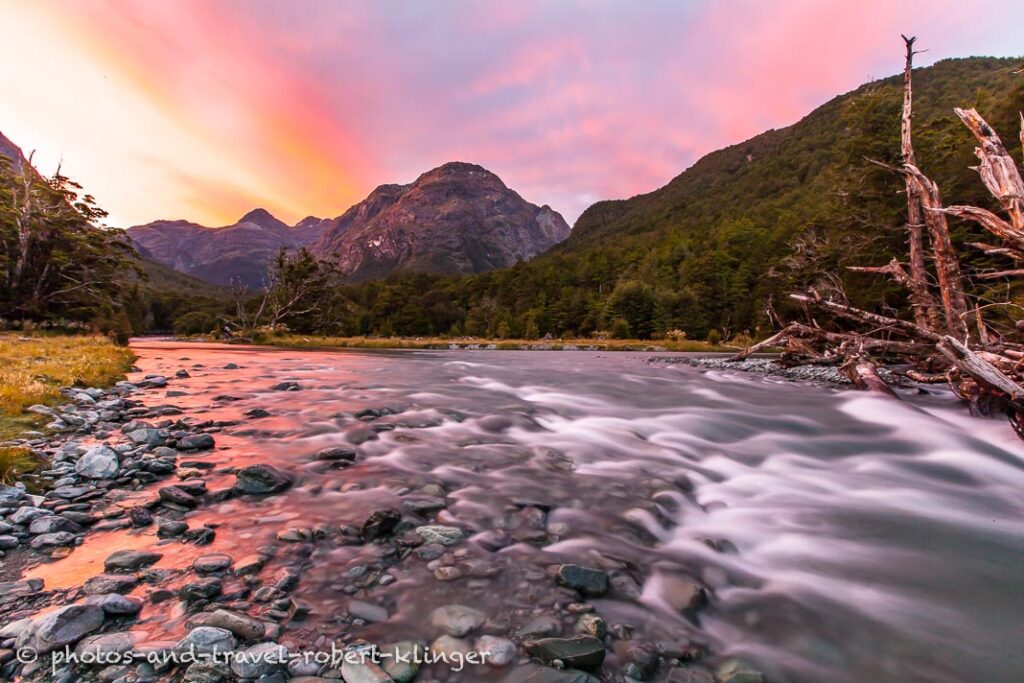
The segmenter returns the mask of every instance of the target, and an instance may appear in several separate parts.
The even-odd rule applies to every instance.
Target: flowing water
[[[285,631],[294,642],[347,629],[372,641],[436,637],[424,617],[436,606],[457,602],[481,608],[506,633],[570,600],[546,572],[551,565],[568,561],[607,569],[617,578],[612,594],[592,601],[609,625],[626,625],[635,638],[657,642],[706,644],[714,657],[739,656],[761,669],[772,682],[1024,681],[1024,448],[1004,422],[974,419],[947,394],[921,395],[900,402],[855,392],[648,361],[648,354],[569,352],[323,352],[143,341],[135,345],[142,374],[188,369],[193,376],[145,396],[146,402],[175,404],[198,418],[240,420],[217,436],[218,449],[198,457],[217,465],[205,478],[211,489],[230,485],[234,478],[218,469],[264,461],[297,474],[296,486],[263,500],[236,499],[199,508],[187,521],[219,525],[212,547],[160,543],[152,531],[95,533],[69,557],[34,569],[52,587],[77,584],[101,571],[103,557],[119,547],[158,547],[166,555],[158,566],[183,566],[198,554],[222,550],[237,558],[268,544],[287,526],[360,525],[375,508],[399,506],[405,493],[431,483],[444,486],[450,504],[439,518],[475,534],[458,553],[467,575],[455,581],[437,581],[426,561],[410,557],[388,570],[397,580],[354,596],[386,608],[388,621],[356,627],[338,622],[351,598],[351,580],[381,547],[318,543],[295,594],[314,606],[307,633]],[[675,575],[694,577],[710,588],[710,602],[692,622],[670,606]],[[182,632],[184,617],[170,602],[146,607],[141,627],[168,638]],[[357,443],[361,461],[341,471],[310,461],[319,448]],[[366,407],[391,413],[367,422],[353,415]],[[270,391],[280,381],[297,381],[301,392]],[[249,421],[244,411],[264,407],[271,417]],[[485,539],[510,538],[500,551]]]

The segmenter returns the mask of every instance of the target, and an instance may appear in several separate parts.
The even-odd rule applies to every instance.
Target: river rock
[[[249,642],[258,641],[266,636],[266,625],[261,621],[246,614],[224,609],[217,609],[210,614],[205,625],[225,629],[244,641]]]
[[[165,376],[157,375],[151,375],[135,383],[137,387],[146,388],[162,388],[167,386],[168,381]]]
[[[158,494],[161,501],[169,503],[189,509],[192,509],[198,506],[199,502],[194,496],[186,491],[182,486],[176,485],[159,488]]]
[[[21,489],[16,487],[0,484],[0,506],[11,506],[17,504],[25,496],[25,492]]]
[[[557,569],[556,581],[561,585],[574,589],[587,596],[598,596],[607,593],[609,586],[609,579],[606,572],[573,564],[563,564]]]
[[[286,382],[281,382],[271,387],[271,391],[298,391],[302,388],[297,382],[291,381],[284,381]]]
[[[422,516],[427,516],[446,508],[447,504],[443,498],[428,496],[417,496],[415,497],[408,497],[402,501],[402,508],[407,511]]]
[[[204,450],[213,448],[215,444],[214,436],[202,432],[201,434],[194,434],[186,436],[178,440],[176,446],[180,450]]]
[[[222,653],[235,650],[237,646],[237,641],[231,632],[225,629],[211,626],[199,626],[193,629],[176,644],[175,649],[178,653],[194,651],[197,655],[212,654],[216,652]]]
[[[162,559],[162,554],[156,552],[140,550],[121,550],[115,552],[106,558],[104,563],[104,567],[107,572],[124,571],[134,571],[151,565]]]
[[[237,652],[232,656],[231,669],[234,674],[243,679],[256,679],[267,675],[286,666],[288,662],[288,649],[274,642],[262,642]]]
[[[357,455],[356,451],[343,447],[330,447],[320,450],[315,454],[314,459],[320,461],[333,461],[331,462],[341,461],[354,462]]]
[[[127,433],[126,435],[132,443],[137,445],[158,446],[163,444],[167,438],[167,434],[166,430],[147,428],[142,428]]]
[[[421,644],[411,641],[402,641],[381,648],[381,652],[389,654],[382,657],[382,669],[396,683],[408,683],[414,679],[418,673],[425,654],[425,649]]]
[[[669,675],[668,683],[716,683],[715,679],[710,671],[702,667],[696,666],[680,666],[672,669]]]
[[[51,514],[49,510],[42,508],[27,505],[18,508],[15,512],[10,515],[8,519],[12,524],[25,525],[30,524],[33,520]]]
[[[735,659],[730,659],[723,663],[716,672],[716,677],[719,683],[763,683],[764,678],[762,673],[754,669],[741,660]]]
[[[80,657],[89,654],[95,657],[107,657],[108,662],[113,656],[126,653],[132,650],[135,644],[145,636],[140,633],[127,631],[125,632],[115,632],[89,636],[82,639],[75,648],[75,653]]]
[[[373,511],[364,523],[361,529],[360,534],[361,539],[367,543],[390,534],[401,519],[401,514],[398,510],[391,508],[384,508]]]
[[[528,653],[547,664],[551,664],[557,660],[563,663],[567,667],[590,671],[598,669],[603,662],[606,654],[603,642],[591,636],[579,635],[572,638],[548,638],[527,642],[525,646]]]
[[[73,544],[76,538],[73,533],[61,531],[63,532],[47,533],[41,534],[32,539],[30,543],[30,547],[37,550],[47,548],[68,546]]]
[[[159,517],[157,520],[157,534],[158,538],[172,538],[180,536],[188,530],[188,524],[184,522],[167,518]]]
[[[237,471],[235,488],[245,494],[267,494],[280,492],[291,486],[293,482],[292,477],[272,466],[267,464],[255,464],[243,468]]]
[[[120,466],[117,453],[105,445],[99,445],[88,450],[75,464],[75,471],[81,476],[93,479],[110,479],[116,477]]]
[[[59,532],[79,533],[83,530],[79,525],[64,517],[53,515],[48,515],[37,518],[30,523],[29,528],[29,532],[36,535],[41,534],[51,534]]]
[[[476,650],[481,656],[486,664],[499,667],[505,666],[513,661],[516,651],[516,647],[514,643],[507,639],[489,635],[484,635],[477,639],[476,644]]]
[[[581,615],[576,625],[576,631],[581,634],[593,636],[602,640],[607,633],[607,626],[605,620],[600,616],[591,613]]]
[[[220,595],[222,588],[222,582],[216,578],[207,578],[184,584],[178,592],[178,597],[186,603],[191,603],[201,601],[208,601]]]
[[[358,618],[370,623],[375,623],[387,621],[389,615],[386,609],[381,606],[359,600],[350,600],[348,607],[348,613],[353,617]]]
[[[17,642],[17,647],[30,647],[41,654],[73,644],[102,626],[105,618],[103,610],[95,605],[83,604],[75,604],[62,607],[34,619],[31,628],[20,635]]]
[[[225,570],[231,567],[233,561],[230,555],[220,553],[215,553],[198,556],[193,562],[192,567],[198,573],[211,573]]]
[[[129,597],[114,593],[99,595],[94,595],[87,598],[85,603],[95,605],[101,608],[107,616],[123,616],[136,614],[141,610],[142,602],[136,598]]]
[[[453,662],[453,656],[460,655],[463,657],[474,651],[470,642],[464,639],[445,634],[434,640],[430,645],[429,649],[436,657],[444,657]]]
[[[16,548],[21,544],[17,537],[9,535],[0,535],[0,551],[5,550],[11,550]]]
[[[364,662],[358,658],[346,656],[341,668],[341,673],[342,677],[346,683],[388,683],[393,680],[382,668],[369,659],[368,655]]]
[[[83,586],[83,592],[87,595],[96,595],[112,593],[129,593],[139,582],[138,578],[133,575],[127,574],[102,574],[88,579]]]
[[[438,525],[425,525],[416,527],[415,532],[427,543],[439,543],[446,546],[454,545],[463,539],[464,535],[463,530],[457,527]]]
[[[705,589],[699,584],[685,577],[673,574],[662,576],[661,586],[666,600],[676,611],[685,614],[690,614],[707,603],[707,595]]]
[[[430,621],[433,626],[442,629],[450,635],[457,637],[462,637],[482,626],[486,621],[487,617],[483,612],[464,605],[450,604],[435,609],[431,614]]]
[[[247,417],[254,419],[269,417],[271,414],[270,412],[262,408],[253,408],[242,413]]]

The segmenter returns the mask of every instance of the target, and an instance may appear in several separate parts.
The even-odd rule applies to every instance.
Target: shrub
[[[630,327],[629,322],[624,318],[620,317],[613,320],[611,326],[611,334],[614,339],[630,339]]]
[[[202,310],[187,313],[175,319],[173,325],[174,334],[183,336],[197,334],[202,334],[210,332],[216,328],[218,323],[217,316],[211,312]]]
[[[708,333],[706,340],[709,344],[714,345],[719,345],[722,340],[722,336],[720,332],[716,329],[711,329]]]

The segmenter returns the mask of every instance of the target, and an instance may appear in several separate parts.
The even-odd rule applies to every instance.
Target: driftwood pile
[[[903,176],[907,199],[909,253],[906,264],[894,258],[885,266],[855,267],[850,270],[886,275],[906,289],[910,309],[906,319],[856,308],[814,290],[790,295],[804,308],[806,322],[791,322],[775,334],[732,357],[739,361],[760,350],[783,347],[783,361],[794,364],[818,363],[838,365],[858,388],[894,393],[877,372],[877,362],[894,361],[905,368],[900,372],[915,382],[946,383],[980,415],[1004,410],[1020,438],[1024,438],[1024,344],[1019,343],[1020,324],[1007,335],[986,321],[986,312],[1010,305],[1009,301],[984,302],[972,298],[965,290],[960,262],[950,237],[947,215],[973,221],[992,234],[994,242],[969,244],[991,256],[1012,261],[1016,267],[978,274],[977,279],[1024,277],[1024,182],[1017,166],[997,134],[974,109],[954,109],[976,141],[977,170],[984,185],[999,202],[1003,216],[975,206],[944,206],[939,188],[917,165],[911,140],[913,38],[904,37],[906,52],[902,117],[902,165],[889,168]],[[818,324],[815,314],[848,324],[835,327],[857,331],[829,331]],[[1024,114],[1020,139],[1024,144]],[[929,250],[932,267],[927,264]]]

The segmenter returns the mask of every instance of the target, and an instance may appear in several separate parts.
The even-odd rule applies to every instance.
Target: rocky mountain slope
[[[474,164],[452,162],[428,172],[409,185],[383,185],[339,217],[330,220],[309,216],[291,227],[261,209],[254,210],[229,227],[210,228],[185,221],[158,221],[127,230],[140,253],[161,263],[213,283],[226,284],[238,281],[249,287],[259,287],[265,279],[267,266],[283,247],[291,251],[306,246],[318,257],[334,262],[355,281],[385,276],[398,269],[442,273],[474,273],[508,266],[532,258],[567,238],[571,230],[562,217],[549,207],[530,204],[509,188],[494,174]]]
[[[228,285],[239,282],[248,287],[258,287],[265,281],[268,265],[283,247],[292,250],[307,246],[318,238],[322,229],[320,219],[306,218],[293,228],[274,217],[264,209],[257,209],[248,213],[232,225],[219,228],[210,228],[183,220],[169,221],[163,220],[129,228],[127,232],[140,254],[176,270],[215,284]]]
[[[384,276],[396,270],[448,273],[475,273],[509,266],[531,259],[568,237],[570,229],[562,217],[548,206],[538,207],[526,201],[503,183],[498,176],[478,165],[454,161],[425,173],[409,185],[383,185],[374,190],[367,199],[353,207],[335,221],[313,248],[316,255],[334,262],[356,281]]]

